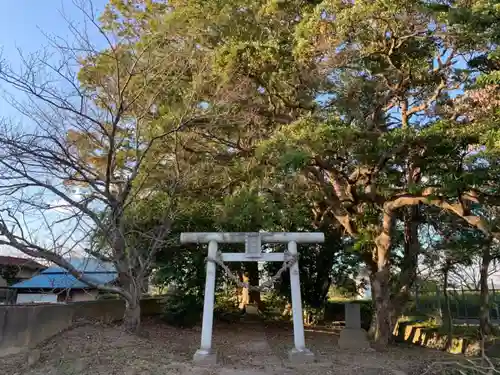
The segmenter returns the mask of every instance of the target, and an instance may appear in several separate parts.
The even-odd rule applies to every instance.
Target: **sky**
[[[42,51],[50,46],[48,37],[59,37],[71,41],[73,38],[68,25],[68,20],[81,27],[84,27],[85,16],[75,5],[74,1],[82,1],[80,0],[4,0],[2,4],[4,11],[0,13],[0,61],[2,65],[7,64],[16,70],[21,66],[20,50],[24,56]],[[0,84],[0,119],[10,118],[16,121],[27,122],[3,97],[6,92],[12,95],[13,91]],[[0,247],[0,255],[10,255],[23,256],[23,254],[10,248]],[[92,40],[99,46],[102,41],[96,29],[89,28],[89,34]],[[93,0],[92,3],[96,12],[102,11],[108,0]],[[23,99],[15,94],[15,100]]]
[[[48,36],[54,36],[69,40],[73,38],[69,28],[67,19],[82,27],[86,18],[73,2],[77,0],[3,0],[3,12],[0,12],[0,62],[9,64],[14,70],[21,65],[19,51],[26,55],[38,52],[49,46]],[[0,95],[0,118],[9,118],[21,121],[28,121],[20,116]],[[13,249],[0,247],[0,255],[10,255],[23,256],[23,254]],[[96,13],[102,10],[108,0],[92,0]],[[90,37],[98,46],[102,42],[96,30],[90,29]],[[7,89],[0,85],[0,90]]]
[[[85,18],[81,11],[74,5],[75,0],[3,0],[2,4],[4,11],[0,12],[0,61],[7,63],[15,69],[21,65],[19,50],[24,54],[29,54],[38,52],[49,46],[48,36],[55,36],[71,40],[72,36],[65,18],[82,26]],[[16,112],[0,98],[0,117],[17,116]],[[93,0],[92,2],[97,12],[103,9],[107,0]],[[91,35],[98,42],[97,32]]]

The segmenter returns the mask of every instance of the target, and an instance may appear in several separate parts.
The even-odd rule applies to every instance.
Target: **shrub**
[[[261,312],[263,316],[267,320],[281,320],[283,319],[288,320],[290,317],[286,315],[282,315],[285,310],[287,305],[289,302],[287,298],[275,292],[270,292],[262,295]]]
[[[468,292],[462,293],[450,291],[449,296],[451,312],[452,317],[455,318],[467,317],[476,318],[479,316],[480,308],[480,299],[479,292]],[[433,293],[421,294],[419,297],[418,302],[414,299],[410,300],[404,311],[406,315],[423,314],[432,315],[439,311],[439,307],[444,308],[445,304],[444,296]],[[497,312],[495,298],[490,298],[490,313],[492,318],[497,318]]]
[[[97,297],[98,300],[116,300],[120,299],[120,296],[114,293],[99,293]]]
[[[236,295],[234,289],[229,288],[224,290],[221,292],[216,294],[216,297],[214,311],[214,319],[228,323],[239,321],[241,317],[242,313],[238,307],[238,300]]]
[[[173,326],[184,328],[191,328],[201,322],[203,306],[203,301],[198,295],[180,292],[171,295],[166,298],[162,318],[165,322]]]
[[[229,311],[229,312],[238,310],[238,301],[237,296],[234,290],[230,288],[227,288],[216,294],[215,303],[215,308],[214,306],[215,311]]]

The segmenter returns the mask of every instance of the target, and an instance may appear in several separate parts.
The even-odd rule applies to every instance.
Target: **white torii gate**
[[[280,262],[285,262],[287,253],[262,253],[261,243],[288,243],[288,253],[293,257],[297,257],[298,252],[297,247],[298,243],[310,244],[315,243],[322,243],[325,239],[324,234],[320,232],[308,233],[247,233],[243,232],[227,233],[189,233],[181,233],[180,241],[184,244],[191,243],[208,243],[208,259],[217,259],[218,243],[245,243],[245,253],[221,253],[221,261],[226,262],[269,261]],[[212,347],[213,313],[214,308],[215,290],[216,264],[212,261],[208,261],[206,267],[206,278],[201,340],[201,345],[194,355],[193,360],[199,363],[216,364],[216,353]],[[294,336],[294,347],[289,353],[290,360],[296,362],[311,361],[314,357],[313,353],[305,347],[305,343],[298,260],[291,265],[290,274]]]

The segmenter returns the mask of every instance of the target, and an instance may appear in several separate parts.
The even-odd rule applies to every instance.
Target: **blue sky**
[[[73,0],[4,0],[2,4],[4,11],[0,13],[0,51],[2,64],[7,64],[16,70],[22,65],[18,49],[27,55],[43,50],[50,45],[46,35],[72,40],[72,36],[65,18],[83,27],[85,17],[82,13],[74,4]],[[3,99],[0,94],[0,118],[8,118],[25,123],[28,119],[24,118]],[[96,11],[101,11],[108,0],[92,0]],[[21,255],[17,251],[0,247],[0,255]],[[96,30],[89,28],[90,37],[99,45],[100,39]],[[0,85],[0,91],[4,92],[13,93],[4,86]],[[20,96],[15,96],[17,100],[22,100]]]
[[[61,37],[67,39],[72,39],[65,17],[81,25],[83,24],[84,16],[72,1],[82,1],[79,0],[3,0],[2,4],[4,11],[0,12],[0,48],[2,61],[7,63],[15,69],[20,66],[20,61],[18,49],[22,50],[24,54],[34,53],[43,49],[49,44],[47,38],[44,34]],[[9,117],[17,114],[0,97],[0,117]],[[92,0],[96,11],[102,10],[107,0]]]
[[[1,61],[7,63],[17,70],[21,63],[18,48],[25,54],[35,53],[50,45],[46,35],[59,37],[68,40],[73,39],[65,17],[78,24],[83,25],[85,17],[79,9],[75,6],[73,1],[82,2],[79,0],[3,0],[4,11],[0,13],[0,41]],[[11,118],[22,121],[26,121],[13,108],[0,97],[0,118]],[[94,9],[98,12],[104,8],[108,0],[93,0]],[[91,28],[94,32],[89,35],[99,45],[100,38],[96,30]],[[4,251],[0,247],[0,254]],[[6,88],[0,86],[0,90]]]
[[[61,14],[62,12],[69,18],[74,21],[82,23],[83,18],[81,12],[74,6],[72,0],[46,0],[42,1],[26,0],[3,0],[4,11],[0,13],[0,44],[3,48],[5,57],[17,57],[16,45],[25,50],[34,51],[46,45],[46,39],[43,33],[65,37],[71,36],[66,22]],[[93,0],[93,4],[97,10],[102,10],[107,1],[105,0]]]

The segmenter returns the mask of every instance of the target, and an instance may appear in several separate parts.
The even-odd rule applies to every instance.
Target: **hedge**
[[[450,304],[451,314],[453,318],[478,318],[480,310],[480,298],[479,293],[475,293],[467,292],[463,294],[450,292]],[[418,307],[415,299],[412,299],[405,310],[406,314],[413,314],[417,313],[430,315],[435,314],[440,305],[443,310],[445,306],[444,296],[440,295],[439,297],[435,294],[426,294],[418,297]],[[497,304],[492,296],[490,296],[490,316],[497,319],[499,318],[498,313]]]

